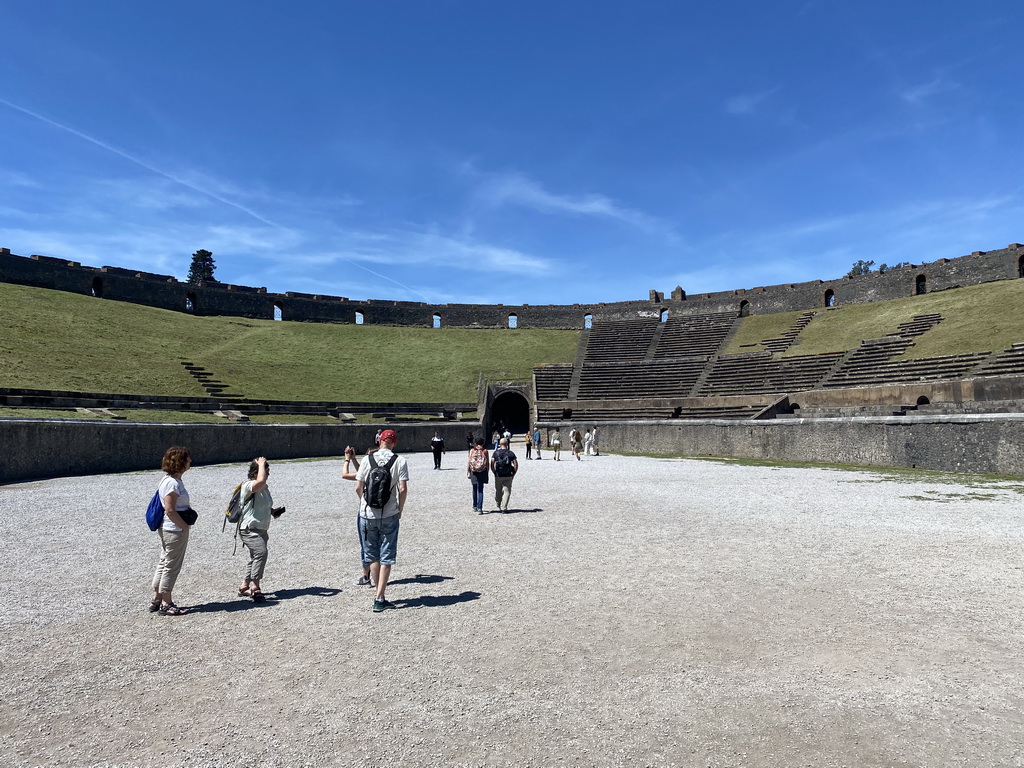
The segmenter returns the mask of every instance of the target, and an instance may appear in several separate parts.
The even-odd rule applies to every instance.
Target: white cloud
[[[780,88],[776,87],[758,93],[750,94],[740,94],[727,99],[725,106],[727,112],[731,114],[742,115],[753,114],[765,100],[769,98],[777,92]]]
[[[516,205],[547,214],[563,214],[611,219],[632,225],[648,232],[661,231],[668,235],[670,229],[653,217],[638,211],[620,205],[607,196],[595,192],[576,196],[555,194],[549,191],[540,183],[519,172],[510,172],[501,174],[485,174],[482,182],[475,191],[474,201],[489,208],[498,208],[508,205]]]
[[[921,106],[932,97],[938,94],[958,89],[960,87],[958,83],[947,80],[941,76],[937,76],[930,81],[899,90],[899,96],[905,101],[915,106]]]

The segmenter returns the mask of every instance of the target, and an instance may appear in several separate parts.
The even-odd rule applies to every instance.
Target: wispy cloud
[[[939,75],[926,82],[901,89],[898,94],[904,101],[915,106],[920,106],[933,97],[939,94],[955,90],[960,87],[958,83]]]
[[[263,223],[269,226],[278,226],[253,210],[238,202],[227,198],[210,189],[199,186],[182,176],[158,168],[152,164],[91,136],[71,127],[46,117],[26,108],[0,98],[0,103],[8,107],[75,136],[133,163],[151,172],[241,211]]]
[[[550,191],[537,181],[520,172],[485,174],[469,171],[483,178],[473,196],[477,204],[496,209],[508,205],[513,205],[531,209],[544,214],[560,214],[610,219],[632,225],[648,232],[657,231],[667,232],[671,229],[655,218],[644,213],[619,204],[607,196],[599,193],[590,193],[579,195],[556,194]]]
[[[742,115],[754,114],[763,103],[781,89],[776,87],[753,94],[740,94],[732,97],[726,100],[725,107],[726,111],[731,114]]]

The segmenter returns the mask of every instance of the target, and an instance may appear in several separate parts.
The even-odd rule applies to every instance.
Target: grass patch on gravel
[[[882,467],[866,465],[854,465],[834,463],[703,456],[672,455],[649,453],[619,453],[625,456],[641,456],[663,459],[685,459],[741,466],[754,466],[772,468],[790,468],[825,469],[869,473],[876,476],[870,479],[846,480],[852,483],[873,483],[891,481],[911,481],[947,484],[985,489],[991,488],[997,483],[1001,489],[1024,494],[1024,477],[993,474],[960,474],[943,471],[917,468]]]

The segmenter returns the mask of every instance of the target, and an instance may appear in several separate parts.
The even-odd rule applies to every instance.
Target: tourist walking
[[[161,556],[152,581],[153,596],[148,610],[168,616],[184,615],[189,609],[178,607],[173,601],[172,592],[184,561],[188,543],[190,526],[196,522],[197,516],[190,506],[189,494],[182,481],[182,476],[191,466],[190,452],[187,448],[176,446],[167,449],[162,460],[162,469],[165,474],[158,487],[158,493],[163,509],[163,520],[157,531],[161,544]]]
[[[599,431],[597,426],[595,426],[592,431],[592,440],[593,452],[595,456],[599,455]]]
[[[537,460],[541,460],[542,436],[539,427],[536,424],[532,435],[533,441],[533,446],[537,454]]]
[[[554,453],[554,460],[560,461],[560,456],[561,440],[559,431],[557,428],[550,434],[550,445]]]
[[[516,455],[509,448],[509,439],[503,437],[500,441],[499,448],[493,455],[490,461],[490,467],[495,479],[495,502],[499,511],[507,512],[510,498],[513,479],[518,470],[518,461]]]
[[[251,597],[254,602],[262,602],[265,598],[260,586],[263,577],[268,557],[269,531],[271,520],[277,518],[285,511],[284,507],[273,508],[273,500],[268,484],[270,465],[265,457],[258,457],[250,463],[248,471],[248,480],[241,485],[240,502],[242,510],[242,517],[239,524],[239,535],[244,546],[250,553],[243,582],[237,591],[238,596]]]
[[[578,461],[581,460],[581,455],[583,447],[582,437],[578,429],[572,428],[570,432],[571,451]]]
[[[588,428],[585,433],[584,440],[584,451],[585,455],[592,455],[593,441],[591,429]]]
[[[469,454],[467,465],[467,475],[472,484],[473,504],[473,511],[483,515],[483,508],[484,486],[488,483],[489,465],[488,451],[484,447],[484,438],[479,438]]]
[[[434,435],[430,442],[430,448],[433,455],[434,463],[434,470],[441,470],[441,457],[445,452],[444,442],[440,435],[440,431],[435,431]]]
[[[392,566],[396,563],[400,522],[407,501],[409,473],[406,459],[393,451],[398,437],[392,429],[381,432],[379,449],[371,456],[367,456],[357,474],[356,493],[360,500],[360,521],[362,540],[364,544],[364,558],[370,562],[370,576],[376,588],[373,612],[380,612],[397,607],[386,599],[386,591]]]

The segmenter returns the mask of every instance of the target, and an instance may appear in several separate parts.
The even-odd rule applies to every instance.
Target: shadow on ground
[[[449,580],[453,580],[454,577],[438,575],[422,574],[418,574],[414,576],[395,580],[389,580],[388,585],[390,586],[400,584],[429,584],[438,583]]]
[[[482,593],[471,591],[465,591],[459,594],[439,596],[430,595],[407,599],[398,599],[391,601],[397,606],[402,609],[409,608],[429,608],[446,607],[479,599]]]
[[[189,607],[189,613],[232,612],[269,607],[281,601],[302,597],[331,597],[340,593],[340,589],[315,586],[298,589],[282,589],[271,592],[265,593],[265,600],[261,602],[256,602],[244,597],[238,597],[234,600],[204,603]]]

